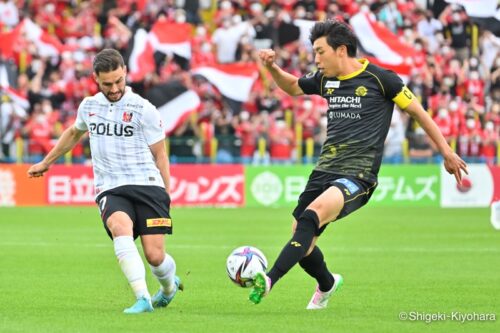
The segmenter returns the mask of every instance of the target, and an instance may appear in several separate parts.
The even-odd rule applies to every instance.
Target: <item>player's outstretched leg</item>
[[[331,289],[327,291],[321,291],[318,284],[315,292],[312,297],[306,309],[316,310],[314,309],[323,309],[327,307],[328,302],[330,298],[334,293],[340,289],[343,284],[343,278],[340,274],[336,274],[332,273],[334,279],[334,283]]]
[[[259,272],[255,275],[254,280],[254,285],[251,292],[250,291],[249,299],[252,303],[257,304],[261,303],[262,298],[268,294],[271,288],[271,279],[267,276],[265,272]]]
[[[139,297],[141,298],[137,299],[136,303],[130,307],[124,310],[125,315],[126,314],[137,314],[147,312],[151,312],[154,310],[152,305],[151,300],[145,297]]]
[[[152,301],[152,305],[157,308],[160,307],[165,307],[169,305],[172,301],[176,294],[178,290],[179,290],[183,291],[184,287],[179,277],[175,275],[174,282],[174,287],[172,291],[168,294],[165,294],[163,290],[160,288],[157,293],[153,296]]]

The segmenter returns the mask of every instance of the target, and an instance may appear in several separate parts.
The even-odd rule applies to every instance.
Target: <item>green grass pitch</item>
[[[249,290],[234,286],[226,276],[225,259],[232,249],[242,245],[254,245],[263,251],[271,264],[290,236],[291,209],[259,209],[173,208],[174,235],[166,239],[167,249],[176,259],[179,275],[185,283],[185,291],[179,294],[169,308],[135,316],[123,315],[122,310],[135,302],[114,256],[112,244],[103,230],[96,207],[1,208],[0,216],[0,332],[191,332],[196,333],[253,332],[500,332],[500,318],[495,321],[468,321],[463,323],[449,319],[431,322],[398,319],[401,312],[418,314],[491,313],[500,316],[500,231],[495,231],[489,223],[489,209],[389,208],[381,208],[368,206],[329,227],[317,244],[322,248],[330,269],[343,274],[345,282],[341,291],[332,298],[328,309],[321,311],[305,311],[316,284],[297,266],[275,286],[271,294],[258,305],[251,305],[247,299]],[[158,288],[148,269],[148,287],[153,294]]]

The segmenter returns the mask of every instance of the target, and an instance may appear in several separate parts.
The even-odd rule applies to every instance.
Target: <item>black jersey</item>
[[[315,94],[320,95],[326,99],[329,107],[328,112],[327,138],[323,145],[315,170],[352,176],[371,182],[376,182],[382,158],[384,142],[388,132],[395,103],[404,110],[415,97],[394,72],[390,71],[369,63],[366,59],[359,59],[363,65],[362,69],[346,76],[332,77],[326,77],[320,72],[310,73],[299,79],[299,85],[305,94]]]

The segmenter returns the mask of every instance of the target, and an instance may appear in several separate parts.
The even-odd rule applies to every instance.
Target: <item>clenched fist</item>
[[[273,64],[275,60],[276,56],[275,51],[274,51],[270,49],[261,49],[263,50],[259,50],[259,57],[264,66],[269,67],[271,67]]]

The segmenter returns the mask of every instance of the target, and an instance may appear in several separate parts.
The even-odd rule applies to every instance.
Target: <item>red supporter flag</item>
[[[179,81],[174,80],[161,84],[157,85],[149,89],[145,97],[155,106],[156,106],[161,115],[162,122],[166,133],[169,134],[179,125],[186,120],[189,115],[197,109],[200,104],[199,96],[193,91],[188,89]]]
[[[233,100],[243,102],[248,101],[252,87],[258,76],[258,69],[256,63],[235,63],[231,64],[217,64],[209,66],[201,66],[192,69],[192,73],[203,76],[219,90],[221,94]]]
[[[191,58],[191,45],[190,41],[192,33],[192,28],[190,24],[186,23],[174,23],[160,20],[153,25],[149,35],[151,43],[155,51],[159,51],[166,54],[171,54],[173,53],[184,58],[189,59]]]
[[[27,97],[22,95],[18,92],[9,86],[10,87],[3,87],[4,93],[17,105],[21,107],[26,110],[28,110],[30,106],[29,99],[28,101]]]
[[[417,56],[417,51],[410,46],[400,41],[399,38],[386,27],[380,24],[367,13],[358,13],[352,17],[349,21],[360,42],[360,47],[365,53],[373,56],[381,64],[397,66],[402,64],[411,65],[412,59]]]
[[[14,46],[17,41],[20,37],[21,25],[18,25],[16,28],[8,32],[4,33],[0,33],[0,56],[7,59],[15,57],[14,56]]]
[[[61,43],[57,37],[48,33],[30,19],[25,18],[22,23],[23,30],[27,39],[34,43],[37,48],[38,53],[41,57],[45,57],[58,56],[65,50],[65,46]]]
[[[148,33],[143,29],[138,29],[135,34],[133,38],[133,44],[128,63],[129,75],[129,79],[133,82],[142,81],[147,74],[154,73],[155,69],[154,52],[153,48],[148,38]]]

